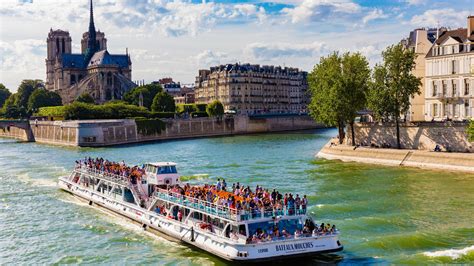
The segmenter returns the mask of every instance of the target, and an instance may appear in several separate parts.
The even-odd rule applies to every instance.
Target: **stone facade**
[[[420,123],[408,123],[400,125],[400,138],[402,148],[406,149],[433,150],[437,144],[444,150],[456,152],[474,152],[473,143],[469,142],[466,129],[468,123],[454,122],[424,122]],[[397,147],[396,136],[396,128],[394,123],[387,123],[383,124],[379,123],[356,123],[354,126],[356,144],[364,146],[375,146],[382,147],[386,145],[393,147]],[[345,141],[346,144],[352,144],[351,130],[348,128]]]
[[[307,76],[307,72],[301,71],[296,68],[269,66],[265,66],[246,64],[228,64],[209,68],[211,70],[200,70],[199,74],[196,78],[195,91],[195,99],[197,103],[208,103],[218,99],[223,104],[226,111],[233,110],[243,114],[266,113],[305,113],[310,99],[308,91]]]
[[[137,85],[131,81],[131,61],[128,53],[119,55],[110,54],[107,50],[107,40],[104,33],[95,30],[93,18],[92,0],[90,16],[89,31],[84,33],[81,43],[81,54],[74,54],[71,49],[72,41],[69,32],[61,30],[50,30],[47,40],[46,79],[46,89],[57,92],[61,95],[63,104],[70,103],[83,93],[88,93],[95,99],[97,103],[101,103],[115,99],[121,99],[124,94]]]
[[[437,121],[446,120],[465,120],[473,117],[474,111],[474,22],[474,16],[469,16],[467,28],[463,28],[444,32],[436,41],[426,56],[426,64],[425,121],[433,120]]]

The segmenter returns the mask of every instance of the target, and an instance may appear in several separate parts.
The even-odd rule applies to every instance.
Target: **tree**
[[[75,101],[78,102],[86,103],[90,104],[94,104],[95,102],[94,98],[89,94],[86,92],[83,93],[77,97]]]
[[[22,107],[27,108],[29,98],[35,89],[44,88],[44,83],[40,80],[23,80],[20,85],[18,89],[17,94],[15,105],[19,107]]]
[[[329,126],[336,126],[338,130],[339,143],[342,144],[345,137],[344,127],[348,122],[351,126],[353,135],[352,144],[354,145],[355,141],[353,125],[357,112],[365,107],[366,99],[367,85],[370,75],[367,59],[359,53],[346,53],[341,56],[336,52],[328,56],[321,58],[320,63],[315,66],[313,70],[308,76],[309,87],[311,94],[311,102],[309,106],[310,115],[316,120],[324,123]]]
[[[0,108],[2,108],[4,104],[7,99],[11,94],[11,93],[1,82],[0,84]]]
[[[206,110],[207,114],[211,117],[214,116],[221,117],[223,114],[224,116],[224,108],[223,104],[219,101],[218,100],[214,100],[214,101],[208,104],[206,108]]]
[[[148,109],[150,109],[156,94],[163,91],[162,87],[158,84],[149,84],[137,87],[136,87],[131,90],[125,94],[123,99],[130,104],[140,106],[140,104]]]
[[[372,81],[368,95],[368,106],[373,111],[375,116],[380,119],[395,120],[396,126],[397,148],[401,149],[400,136],[400,131],[399,127],[400,117],[408,112],[410,105],[410,99],[416,94],[420,94],[421,79],[413,75],[412,71],[415,67],[415,63],[416,55],[414,51],[410,49],[405,49],[402,44],[388,46],[382,54],[383,58],[383,64],[375,66],[373,74]]]
[[[176,108],[175,102],[173,97],[166,92],[162,91],[158,93],[157,93],[154,98],[151,107],[152,111],[159,112],[175,112]]]
[[[62,101],[60,96],[56,92],[48,91],[45,89],[38,89],[34,91],[33,92],[29,98],[28,103],[28,110],[31,112],[35,112],[41,107],[54,106],[58,106],[62,105]]]

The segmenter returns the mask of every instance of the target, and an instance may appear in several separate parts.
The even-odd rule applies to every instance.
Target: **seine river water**
[[[150,161],[176,161],[182,175],[190,176],[190,182],[214,182],[219,177],[224,177],[228,183],[237,182],[274,188],[293,193],[308,194],[310,201],[310,210],[317,220],[337,225],[342,232],[341,238],[346,250],[335,255],[325,255],[309,260],[301,260],[300,264],[314,264],[324,262],[357,263],[474,263],[474,175],[325,161],[314,159],[314,155],[331,136],[337,134],[332,130],[186,140],[97,149],[57,147],[32,143],[18,143],[12,140],[0,139],[0,264],[126,264],[209,265],[222,265],[226,262],[193,248],[150,235],[122,218],[115,217],[80,202],[55,187],[58,176],[67,174],[76,159],[99,156],[136,165]]]

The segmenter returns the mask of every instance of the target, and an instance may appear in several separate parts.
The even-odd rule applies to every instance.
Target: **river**
[[[161,142],[106,148],[69,148],[31,143],[19,143],[12,140],[0,139],[0,264],[155,264],[178,265],[222,265],[227,263],[199,250],[151,235],[122,218],[116,217],[82,203],[56,188],[57,177],[68,173],[75,160],[88,156],[105,158],[135,164],[152,161],[177,161],[179,171],[191,182],[215,182],[218,177],[224,177],[229,185],[238,181],[252,186],[261,185],[270,189],[277,188],[281,191],[308,195],[311,206],[309,210],[317,220],[337,225],[342,233],[341,238],[345,251],[331,255],[323,255],[310,260],[302,260],[301,264],[314,264],[322,262],[355,263],[474,263],[474,175],[436,171],[346,163],[314,159],[315,153],[336,133],[333,129],[289,133],[227,137]]]

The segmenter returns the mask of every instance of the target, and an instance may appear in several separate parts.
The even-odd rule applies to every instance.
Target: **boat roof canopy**
[[[176,166],[176,163],[172,162],[155,162],[153,163],[147,163],[147,165],[151,165],[156,167],[165,166]]]

